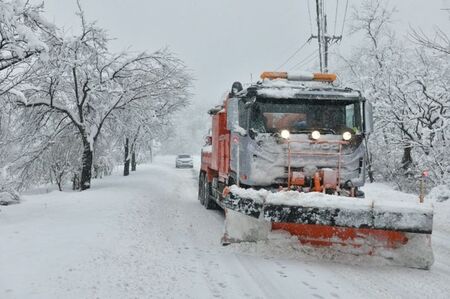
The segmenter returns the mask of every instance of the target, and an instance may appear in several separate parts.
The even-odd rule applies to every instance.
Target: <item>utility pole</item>
[[[318,42],[319,49],[319,53],[320,71],[323,73],[328,73],[328,52],[330,44],[334,42],[334,43],[338,42],[342,39],[342,35],[338,36],[333,35],[331,36],[327,34],[327,17],[324,11],[324,5],[323,0],[316,0],[317,25],[318,28],[317,35],[312,35],[309,39],[317,38]]]
[[[318,40],[319,53],[320,71],[323,72],[323,57],[322,53],[323,41],[322,43],[323,35],[322,33],[323,27],[321,23],[321,17],[322,13],[321,13],[323,5],[322,1],[320,0],[316,0],[316,4],[317,22],[317,27],[318,31],[317,36],[311,36],[311,38],[317,38]]]

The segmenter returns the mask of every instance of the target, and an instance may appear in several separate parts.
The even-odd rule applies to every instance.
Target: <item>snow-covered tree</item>
[[[449,114],[450,96],[447,85],[450,79],[448,54],[421,46],[416,46],[409,41],[398,37],[389,26],[394,10],[389,9],[386,2],[379,0],[366,0],[354,14],[352,28],[353,32],[362,32],[366,38],[362,47],[356,49],[351,58],[344,58],[346,63],[345,82],[363,91],[364,95],[375,105],[375,131],[371,139],[371,147],[375,167],[380,178],[398,183],[399,188],[414,188],[418,175],[424,170],[430,170],[433,184],[438,184],[450,179],[450,161],[444,158],[448,153],[448,144],[450,140]]]
[[[0,192],[8,190],[14,196],[16,191],[35,184],[55,182],[61,190],[64,182],[72,179],[73,185],[83,190],[90,187],[91,177],[99,177],[111,173],[115,158],[124,138],[130,138],[131,156],[136,158],[139,148],[143,151],[153,144],[169,121],[171,114],[187,104],[192,79],[183,63],[167,49],[149,53],[122,52],[117,54],[110,51],[106,32],[94,23],[87,21],[79,4],[80,32],[73,36],[67,36],[59,29],[45,21],[41,16],[42,6],[33,6],[29,2],[0,0],[0,163],[1,167]]]
[[[186,90],[190,83],[188,81],[182,82],[180,77],[174,84],[168,84],[164,89],[164,95],[156,98],[151,101],[144,101],[132,104],[130,109],[116,112],[110,122],[123,133],[121,138],[124,142],[125,153],[124,158],[125,174],[129,173],[128,167],[131,166],[132,170],[136,170],[136,157],[140,151],[148,149],[152,142],[156,139],[167,138],[166,136],[174,135],[174,132],[170,130],[171,126],[172,115],[188,104],[188,98],[189,94]],[[190,78],[184,76],[184,79]]]
[[[47,22],[42,16],[42,5],[34,5],[27,1],[10,1],[0,0],[0,164],[1,168],[0,177],[0,191],[17,199],[16,190],[22,185],[11,173],[13,164],[21,157],[22,149],[17,141],[19,136],[23,141],[29,134],[18,136],[17,133],[22,127],[18,125],[21,121],[21,113],[17,111],[17,106],[8,100],[13,96],[23,96],[16,88],[34,75],[36,62],[39,56],[44,60],[48,50],[46,41],[54,30],[54,26]]]
[[[21,96],[16,98],[22,107],[30,109],[45,109],[53,114],[58,114],[60,123],[70,125],[77,133],[82,146],[80,188],[84,190],[89,188],[92,175],[93,157],[95,145],[106,123],[116,112],[133,111],[143,112],[147,109],[166,111],[172,107],[177,105],[177,101],[183,101],[187,99],[191,79],[181,61],[167,50],[158,51],[150,54],[145,52],[135,55],[127,53],[111,54],[108,48],[108,35],[94,23],[87,22],[81,9],[79,15],[81,23],[81,31],[78,35],[70,37],[55,35],[49,42],[48,58],[38,60],[34,78],[26,86],[22,86],[19,92]]]

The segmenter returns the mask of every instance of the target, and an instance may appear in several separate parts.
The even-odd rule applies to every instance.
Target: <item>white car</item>
[[[176,168],[193,168],[193,160],[191,156],[187,154],[181,154],[176,156]]]

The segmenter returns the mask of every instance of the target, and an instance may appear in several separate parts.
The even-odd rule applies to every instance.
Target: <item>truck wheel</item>
[[[228,180],[228,186],[236,185],[236,179],[235,181],[234,177],[230,176]]]
[[[215,209],[216,207],[216,205],[214,201],[212,200],[211,195],[211,185],[207,180],[205,176],[203,187],[204,199],[204,203],[203,203],[206,209],[210,210],[211,209]]]
[[[198,196],[198,200],[199,200],[201,205],[204,205],[204,201],[205,197],[204,192],[204,185],[205,175],[202,171],[199,176]]]

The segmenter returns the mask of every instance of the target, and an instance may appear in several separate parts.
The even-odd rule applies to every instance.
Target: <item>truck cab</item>
[[[337,88],[325,82],[287,80],[272,78],[250,86],[227,99],[227,126],[230,131],[231,140],[239,141],[231,143],[230,170],[238,175],[240,184],[255,187],[276,187],[290,185],[295,182],[311,180],[317,172],[325,170],[329,173],[333,171],[339,185],[333,187],[342,189],[344,184],[354,187],[364,186],[366,163],[365,137],[371,132],[371,107],[357,90]],[[303,184],[312,186],[311,182]]]
[[[332,85],[334,74],[318,74],[319,79],[301,74],[263,73],[261,81],[246,88],[236,88],[241,84],[235,83],[223,105],[209,111],[212,116],[212,142],[209,152],[211,156],[208,168],[205,164],[213,189],[222,190],[219,185],[228,186],[234,184],[245,187],[272,189],[287,188],[306,192],[317,191],[334,194],[363,197],[363,193],[358,188],[364,185],[366,173],[366,138],[372,129],[371,106],[359,92],[348,88],[340,88]]]

